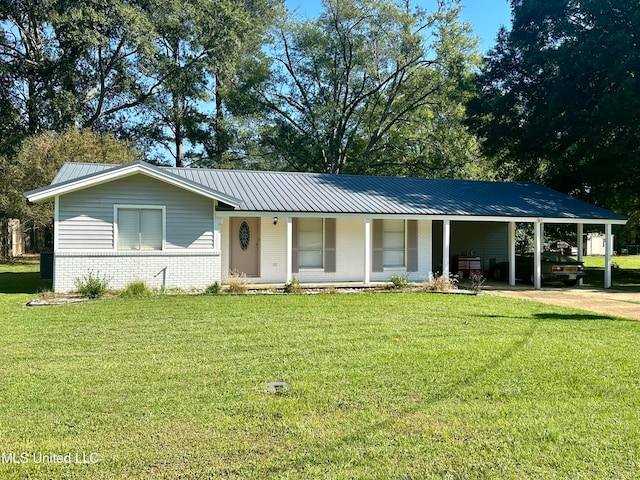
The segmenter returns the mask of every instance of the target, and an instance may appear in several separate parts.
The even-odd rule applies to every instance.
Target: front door
[[[260,243],[259,228],[259,218],[236,218],[232,217],[230,225],[230,237],[231,255],[230,268],[232,272],[244,273],[247,277],[255,277],[259,276]]]

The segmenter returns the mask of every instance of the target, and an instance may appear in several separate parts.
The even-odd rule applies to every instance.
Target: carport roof
[[[66,185],[74,185],[75,190],[86,181],[87,188],[98,178],[135,165],[140,165],[140,173],[156,172],[177,179],[183,179],[187,186],[199,185],[204,191],[236,201],[228,203],[238,212],[258,212],[316,214],[398,215],[409,216],[446,216],[534,218],[565,220],[569,223],[580,221],[604,221],[608,223],[625,223],[625,217],[616,213],[582,201],[535,183],[497,182],[401,177],[366,176],[284,172],[227,170],[191,168],[159,167],[142,162],[121,166],[81,163],[66,163],[49,186],[25,194],[29,198],[37,192],[39,200],[44,200],[48,193],[64,194]]]

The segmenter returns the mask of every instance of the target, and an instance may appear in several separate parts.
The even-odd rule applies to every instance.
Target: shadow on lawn
[[[15,294],[19,293],[32,294],[52,289],[52,281],[40,279],[40,272],[2,272],[0,275],[0,294]]]
[[[585,313],[583,314],[575,314],[553,313],[537,313],[533,315],[540,320],[556,321],[561,320],[585,321],[604,320],[611,320],[614,318],[606,315]]]

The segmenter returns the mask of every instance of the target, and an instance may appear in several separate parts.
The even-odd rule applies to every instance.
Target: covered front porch
[[[544,224],[575,224],[577,238],[583,238],[585,225],[604,225],[606,246],[604,287],[611,288],[611,268],[613,249],[612,225],[624,221],[610,220],[595,223],[592,219],[518,218],[458,216],[409,216],[359,217],[352,215],[326,217],[322,215],[282,216],[277,212],[270,212],[257,217],[255,231],[259,238],[252,247],[257,251],[255,274],[249,275],[254,284],[285,284],[295,278],[306,285],[321,284],[338,284],[370,286],[379,282],[387,282],[392,275],[408,274],[415,282],[439,275],[455,274],[459,271],[454,259],[459,255],[479,255],[479,270],[487,273],[495,262],[509,262],[508,284],[516,284],[516,223],[527,223],[533,225],[534,288],[540,289],[542,285],[542,261]],[[377,250],[384,249],[375,226],[379,220],[404,221],[401,260],[396,266],[378,265]],[[299,260],[300,248],[297,222],[299,218],[314,218],[322,220],[316,255],[319,263],[307,269]],[[229,219],[219,220],[225,230],[221,236],[223,240],[222,251],[240,251],[233,243],[243,233],[233,231],[234,226],[243,225],[232,215]],[[222,272],[234,271],[230,255],[223,258]],[[578,242],[578,259],[582,260],[584,252],[582,242]]]

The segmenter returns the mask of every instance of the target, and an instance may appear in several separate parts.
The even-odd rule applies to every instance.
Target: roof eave
[[[628,220],[624,218],[584,217],[544,217],[496,215],[429,213],[412,213],[404,212],[398,213],[350,212],[309,212],[286,210],[235,209],[237,210],[221,212],[224,216],[239,217],[249,214],[256,216],[267,217],[277,216],[314,217],[357,218],[388,219],[444,220],[472,222],[493,222],[500,223],[504,222],[529,223],[569,224],[600,225],[610,224],[615,225],[625,225]]]

